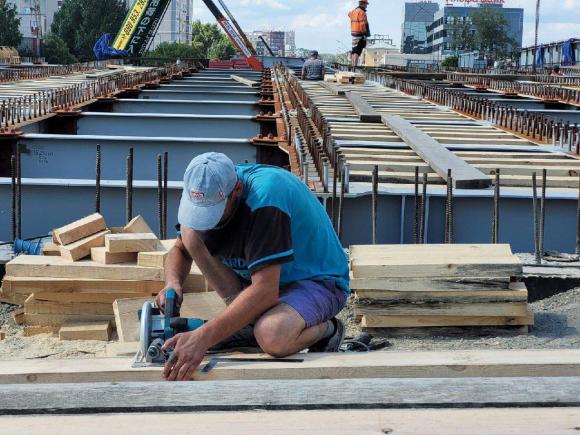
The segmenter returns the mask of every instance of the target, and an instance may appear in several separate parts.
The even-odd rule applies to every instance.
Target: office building
[[[420,54],[429,52],[427,41],[427,27],[433,23],[435,14],[439,9],[439,4],[431,1],[418,1],[420,2],[405,3],[404,12],[404,21],[402,27],[401,48],[401,52],[406,54],[415,53]]]
[[[430,52],[444,54],[456,54],[458,48],[453,46],[451,39],[451,33],[453,26],[457,23],[470,24],[470,31],[475,34],[476,30],[471,23],[471,18],[474,12],[478,10],[478,7],[461,6],[446,6],[435,13],[433,23],[428,26],[427,42]],[[507,30],[508,36],[514,40],[516,44],[516,49],[521,48],[523,36],[523,20],[524,10],[521,8],[503,8],[501,4],[484,4],[479,7],[494,8],[501,10],[507,22]]]
[[[59,9],[63,1],[61,0],[9,0],[7,3],[16,5],[17,9],[18,18],[20,18],[20,31],[23,36],[19,49],[23,52],[27,52],[32,55],[37,55],[41,46],[42,48],[42,41],[49,31],[54,19],[54,15]]]
[[[271,55],[266,46],[266,44],[270,47],[275,56],[282,57],[286,56],[291,57],[296,57],[295,31],[269,30],[266,31],[258,30],[246,33],[248,38],[255,48],[258,55],[261,56],[269,56]],[[266,43],[261,39],[260,36],[264,39]]]

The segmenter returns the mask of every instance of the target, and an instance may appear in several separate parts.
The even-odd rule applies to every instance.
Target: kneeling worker
[[[308,348],[310,352],[337,352],[344,336],[344,326],[335,316],[343,309],[350,291],[347,258],[322,205],[300,180],[288,171],[271,166],[250,164],[236,166],[224,154],[208,153],[196,157],[187,168],[184,178],[184,188],[178,215],[182,234],[170,252],[165,266],[166,287],[157,297],[157,304],[163,308],[166,289],[173,288],[182,298],[182,285],[194,261],[212,287],[228,306],[219,315],[195,331],[178,335],[166,342],[165,349],[174,348],[173,356],[165,366],[164,375],[168,380],[189,380],[209,349],[242,335],[247,330],[263,351],[277,357],[287,356]]]

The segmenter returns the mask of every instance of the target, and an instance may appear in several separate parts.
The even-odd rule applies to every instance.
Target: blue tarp
[[[117,50],[110,46],[111,41],[110,34],[106,33],[98,40],[93,48],[94,54],[97,60],[102,60],[120,57],[126,57],[127,53],[121,50]]]
[[[537,49],[537,54],[536,65],[541,66],[545,65],[544,64],[544,58],[543,45],[539,45]]]
[[[575,56],[573,44],[574,41],[575,40],[571,39],[563,43],[562,58],[562,65],[574,65],[575,63]]]

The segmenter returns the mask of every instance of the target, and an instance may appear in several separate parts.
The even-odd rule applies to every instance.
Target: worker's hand
[[[164,344],[163,349],[166,350],[173,348],[174,350],[169,360],[165,365],[163,375],[168,381],[188,381],[193,380],[193,373],[201,363],[210,345],[206,344],[203,335],[203,327],[191,332],[179,334],[168,340]]]
[[[167,285],[164,289],[159,292],[155,299],[155,302],[158,308],[160,308],[163,313],[165,309],[165,304],[166,294],[169,289],[174,289],[177,295],[176,302],[176,310],[178,315],[183,299],[183,290],[180,286],[174,285]]]

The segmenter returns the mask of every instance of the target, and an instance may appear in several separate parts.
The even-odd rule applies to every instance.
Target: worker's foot
[[[328,321],[328,328],[327,332],[323,338],[309,348],[309,352],[338,352],[344,338],[345,333],[345,329],[343,323],[338,318],[334,318]]]
[[[253,326],[246,326],[246,327],[209,349],[208,353],[221,353],[248,348],[260,348],[255,338]]]

